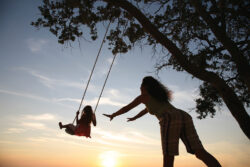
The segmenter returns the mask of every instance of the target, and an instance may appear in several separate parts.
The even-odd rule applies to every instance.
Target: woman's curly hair
[[[152,97],[161,102],[167,102],[171,100],[171,98],[172,92],[166,87],[157,80],[151,76],[147,76],[143,78],[142,82],[142,86],[144,86],[147,91]]]

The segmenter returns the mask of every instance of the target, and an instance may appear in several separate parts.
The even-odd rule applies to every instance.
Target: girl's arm
[[[76,116],[76,124],[79,124],[79,118],[78,120],[79,111],[77,111]]]
[[[128,120],[126,121],[130,122],[128,121],[133,121],[141,117],[147,113],[148,113],[147,109],[146,108],[143,110],[135,116],[131,118],[127,118]]]
[[[119,115],[121,115],[127,112],[141,103],[142,103],[142,97],[141,95],[137,97],[132,101],[132,102],[125,106],[121,108],[121,109],[114,113],[110,115],[108,114],[104,114],[102,115],[106,116],[110,118],[110,121],[115,117]]]
[[[94,112],[92,115],[92,122],[95,127],[96,125],[97,121],[96,123],[96,117]]]

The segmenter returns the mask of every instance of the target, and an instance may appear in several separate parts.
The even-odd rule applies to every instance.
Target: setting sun
[[[117,161],[117,152],[113,151],[107,151],[105,152],[101,154],[100,153],[101,165],[104,167],[116,167]]]

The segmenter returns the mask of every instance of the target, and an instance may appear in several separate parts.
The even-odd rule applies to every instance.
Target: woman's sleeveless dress
[[[195,154],[195,150],[202,149],[203,147],[201,142],[198,136],[193,123],[192,118],[189,114],[181,110],[176,108],[173,106],[168,102],[160,102],[155,99],[152,97],[150,97],[149,101],[145,104],[147,109],[150,114],[154,115],[158,118],[160,126],[162,147],[163,154],[170,155],[178,155],[179,153],[179,139],[181,138],[186,147],[188,153]]]

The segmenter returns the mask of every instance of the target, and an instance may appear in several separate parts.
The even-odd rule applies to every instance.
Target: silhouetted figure
[[[72,124],[69,124],[63,125],[60,121],[59,124],[60,129],[65,128],[66,128],[65,130],[68,134],[80,136],[83,136],[91,138],[90,134],[91,132],[91,121],[95,127],[96,125],[96,119],[95,114],[94,114],[91,106],[88,105],[84,107],[82,111],[81,118],[79,119],[78,120],[79,110],[76,114],[76,126]]]
[[[145,104],[146,108],[132,118],[128,118],[128,121],[133,121],[139,118],[147,113],[154,115],[158,118],[160,126],[161,134],[161,140],[164,159],[163,164],[164,167],[173,167],[174,161],[174,156],[179,154],[178,146],[180,137],[184,143],[188,153],[195,154],[197,158],[201,160],[209,167],[221,167],[220,163],[210,154],[205,150],[198,136],[193,123],[192,117],[187,113],[177,108],[170,104],[171,92],[163,85],[157,80],[150,76],[143,79],[140,89],[141,90],[141,94],[133,100],[133,101],[116,112],[112,114],[103,114],[111,119],[110,120],[117,116],[125,113],[142,103]]]

